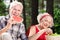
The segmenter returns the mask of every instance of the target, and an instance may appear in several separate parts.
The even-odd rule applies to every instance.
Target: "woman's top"
[[[37,40],[46,40],[45,35],[46,35],[45,31]],[[40,30],[36,27],[38,26],[35,26],[36,30],[36,33],[40,32],[38,31]]]
[[[46,35],[45,31],[42,35],[41,34],[39,38],[36,39],[39,40],[46,40],[45,35]],[[39,31],[38,26],[32,26],[35,27],[36,32],[37,34],[40,30]],[[26,33],[27,37],[28,36],[30,32],[30,28],[32,27],[28,28],[27,32]]]

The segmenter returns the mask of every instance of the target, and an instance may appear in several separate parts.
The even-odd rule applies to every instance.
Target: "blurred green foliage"
[[[60,0],[54,0],[54,23],[55,31],[56,33],[60,34]]]
[[[60,9],[58,8],[54,8],[54,25],[56,33],[60,34]]]
[[[3,1],[4,0],[0,0],[0,16],[5,15],[5,10],[6,12],[5,8],[6,10],[6,6]]]
[[[59,8],[55,8],[54,11],[54,19],[55,27],[56,27],[60,26],[60,9]]]
[[[41,12],[42,13],[46,12],[47,11],[43,9],[39,11]]]
[[[25,0],[25,8],[26,20],[26,29],[28,29],[28,28],[31,24],[31,0]]]

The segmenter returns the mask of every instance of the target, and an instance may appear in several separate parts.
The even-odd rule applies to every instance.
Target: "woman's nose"
[[[49,23],[47,22],[44,23],[47,25],[49,25]]]

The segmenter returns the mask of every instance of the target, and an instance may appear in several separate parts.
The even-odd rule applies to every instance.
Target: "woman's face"
[[[23,8],[19,5],[18,4],[14,6],[10,9],[10,13],[11,17],[12,15],[19,16],[21,15],[22,11]]]
[[[53,22],[52,21],[52,17],[48,16],[47,16],[40,21],[41,27],[42,28],[48,28]]]

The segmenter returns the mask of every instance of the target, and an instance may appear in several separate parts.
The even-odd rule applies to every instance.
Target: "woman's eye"
[[[46,22],[48,21],[46,20],[45,20]]]

